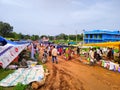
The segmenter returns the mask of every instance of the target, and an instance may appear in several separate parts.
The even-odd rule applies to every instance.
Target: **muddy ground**
[[[120,73],[112,71],[110,71],[102,67],[95,65],[96,66],[91,66],[84,64],[80,62],[80,57],[76,56],[71,60],[67,61],[64,60],[62,56],[58,56],[58,64],[54,63],[52,63],[51,58],[51,56],[46,64],[46,65],[48,69],[50,74],[47,78],[44,86],[41,87],[37,90],[120,90]]]

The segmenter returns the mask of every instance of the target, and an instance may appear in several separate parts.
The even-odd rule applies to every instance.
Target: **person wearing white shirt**
[[[56,48],[54,47],[56,46],[53,46],[52,53],[52,62],[54,63],[55,60],[57,65],[58,62],[57,59],[57,54],[58,52]]]

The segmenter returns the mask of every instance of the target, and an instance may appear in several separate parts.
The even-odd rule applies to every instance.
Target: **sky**
[[[13,26],[13,31],[19,33],[31,35],[40,35],[38,36],[45,35],[58,35],[62,33],[69,35],[70,34],[78,34],[83,33],[83,30],[120,30],[120,0],[0,0],[0,21],[6,22]]]

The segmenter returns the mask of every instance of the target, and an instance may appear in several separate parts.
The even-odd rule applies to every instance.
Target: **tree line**
[[[40,35],[42,36],[36,35],[31,35],[27,34],[27,35],[21,33],[17,33],[12,30],[14,29],[13,26],[12,27],[9,23],[0,21],[0,36],[2,36],[6,38],[14,38],[16,40],[24,39],[25,40],[31,39],[32,40],[38,40],[44,37],[50,38],[48,39],[51,40],[67,40],[71,41],[71,40],[75,41],[76,40],[80,41],[83,40],[83,34],[71,35],[67,35],[63,33],[60,34],[55,36],[45,35]]]

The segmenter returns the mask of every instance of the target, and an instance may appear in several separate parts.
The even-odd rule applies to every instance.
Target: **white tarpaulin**
[[[17,44],[19,45],[10,45],[0,46],[0,65],[4,68],[8,67],[6,66],[9,65],[20,53],[28,44],[19,44],[21,45]]]
[[[42,65],[36,65],[35,67],[29,68],[20,68],[13,73],[8,75],[6,78],[0,81],[0,86],[14,86],[18,84],[16,83],[20,83],[19,82],[23,84],[28,84],[34,81],[39,81],[43,79],[44,77],[44,70]]]

